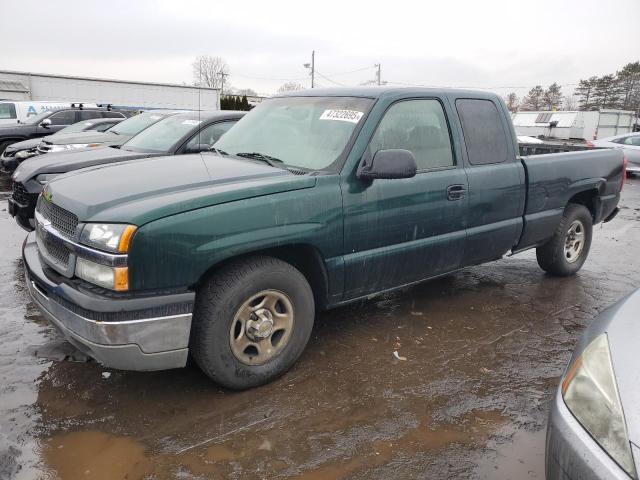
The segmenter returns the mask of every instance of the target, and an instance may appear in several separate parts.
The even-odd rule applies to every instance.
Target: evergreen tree
[[[555,82],[547,88],[544,93],[543,98],[543,103],[544,107],[548,110],[556,110],[560,108],[562,103],[562,94],[561,87]]]
[[[593,110],[595,107],[595,105],[593,97],[596,86],[599,80],[597,76],[593,76],[586,80],[581,80],[575,90],[575,93],[578,97],[578,99],[580,110]]]
[[[617,72],[616,76],[618,80],[618,86],[620,97],[619,109],[628,110],[632,110],[637,112],[640,108],[640,62],[636,61],[636,62],[625,65],[621,71]]]
[[[620,98],[620,91],[616,76],[612,74],[608,74],[598,78],[597,82],[596,82],[593,94],[593,105],[599,109],[604,109],[617,108]]]
[[[242,107],[241,109],[245,111],[249,111],[251,108],[246,95],[245,94],[242,98]]]
[[[545,92],[541,85],[537,85],[530,90],[523,100],[522,109],[525,110],[531,110],[535,111],[541,109],[543,105],[543,97]]]

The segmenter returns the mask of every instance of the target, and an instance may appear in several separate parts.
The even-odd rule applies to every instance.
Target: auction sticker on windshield
[[[353,123],[357,123],[362,117],[364,113],[359,111],[349,110],[339,110],[329,109],[324,111],[319,120],[330,120],[345,121]]]

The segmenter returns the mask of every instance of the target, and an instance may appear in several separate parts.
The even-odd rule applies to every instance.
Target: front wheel
[[[575,274],[583,265],[589,253],[592,238],[593,222],[591,214],[587,208],[578,204],[569,204],[565,209],[559,225],[553,237],[545,244],[537,248],[536,253],[538,263],[541,268],[552,275],[561,276],[569,276]]]
[[[221,385],[233,389],[246,389],[266,383],[283,374],[292,366],[304,350],[312,330],[315,312],[313,294],[308,282],[301,272],[288,263],[272,257],[253,257],[227,266],[208,280],[197,293],[190,344],[193,357],[198,366],[212,379]]]

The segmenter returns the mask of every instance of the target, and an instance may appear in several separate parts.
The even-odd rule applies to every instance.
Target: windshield
[[[116,126],[110,129],[110,131],[120,135],[132,136],[136,135],[146,128],[164,117],[162,114],[149,112],[150,113],[142,113],[123,121]]]
[[[242,154],[259,154],[280,160],[287,166],[298,167],[311,170],[327,170],[336,162],[346,146],[358,123],[362,121],[373,102],[371,99],[350,97],[282,97],[264,101],[242,119],[215,144],[216,149],[233,155]]]
[[[159,121],[134,137],[123,145],[123,149],[132,151],[159,152],[166,153],[187,134],[195,129],[201,123],[197,116],[172,116]]]
[[[87,121],[82,121],[68,126],[58,131],[56,134],[66,134],[71,133],[82,132],[89,129],[93,126],[95,122]]]

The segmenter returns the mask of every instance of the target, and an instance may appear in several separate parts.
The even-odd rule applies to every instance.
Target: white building
[[[593,140],[631,132],[636,121],[634,112],[619,110],[602,110],[598,111],[523,111],[512,114],[513,123],[517,134],[534,137],[541,136],[562,139],[572,139]]]
[[[0,99],[11,100],[31,100],[73,103],[102,104],[139,109],[158,108],[168,109],[207,110],[219,110],[220,106],[218,89],[206,88],[184,85],[78,77],[43,74],[26,72],[0,71]]]

